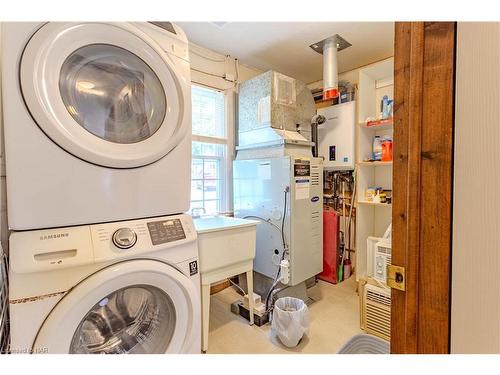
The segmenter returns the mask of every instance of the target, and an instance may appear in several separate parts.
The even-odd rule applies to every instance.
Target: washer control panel
[[[158,245],[179,240],[186,239],[186,237],[183,226],[181,220],[177,219],[169,219],[160,221],[148,222],[147,225],[152,242],[153,245]]]
[[[99,224],[82,227],[85,232],[90,230],[92,245],[89,252],[95,261],[107,261],[150,253],[171,248],[175,249],[189,249],[197,239],[197,233],[192,218],[184,213],[176,215],[151,218]],[[178,253],[174,250],[170,253],[174,263],[184,258],[183,250]],[[75,249],[77,245],[71,245],[70,249]],[[81,253],[80,246],[77,254]]]
[[[128,249],[135,245],[137,240],[137,236],[135,232],[130,228],[124,227],[125,228],[120,228],[116,230],[113,234],[112,239],[114,245],[121,249]]]

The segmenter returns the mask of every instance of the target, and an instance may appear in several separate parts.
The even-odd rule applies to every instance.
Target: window
[[[192,131],[194,135],[224,138],[226,134],[225,119],[225,98],[223,93],[221,92],[196,86],[192,86]]]
[[[227,191],[226,180],[226,166],[227,144],[225,110],[225,95],[221,92],[196,86],[192,86],[192,164],[191,199],[190,212],[212,214],[227,210],[226,199]]]

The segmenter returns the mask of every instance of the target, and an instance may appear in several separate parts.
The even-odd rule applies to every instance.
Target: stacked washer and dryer
[[[2,75],[7,181],[8,222],[12,233],[10,237],[10,288],[11,352],[19,353],[199,353],[201,329],[197,237],[191,217],[182,213],[188,211],[190,196],[191,121],[190,71],[187,36],[176,25],[165,23],[7,23],[2,25]]]

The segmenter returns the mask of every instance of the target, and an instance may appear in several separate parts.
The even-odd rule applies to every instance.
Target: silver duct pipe
[[[337,36],[333,36],[328,38],[324,41],[323,48],[323,99],[325,100],[332,99],[338,97],[339,93],[338,88],[338,62],[337,58],[338,50],[339,45],[337,41]]]

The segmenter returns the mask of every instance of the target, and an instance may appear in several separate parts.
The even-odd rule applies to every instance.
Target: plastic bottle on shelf
[[[380,161],[382,158],[382,140],[380,136],[375,136],[373,142],[373,160],[378,161]]]
[[[381,150],[382,148],[381,155],[381,160],[384,161],[389,162],[387,161],[392,161],[392,145],[393,143],[391,139],[384,139],[381,144]]]
[[[382,99],[381,112],[381,119],[385,119],[389,118],[389,112],[390,108],[389,107],[389,99],[387,95],[384,95]]]
[[[387,111],[387,118],[389,118],[393,117],[393,114],[394,100],[388,100]]]

